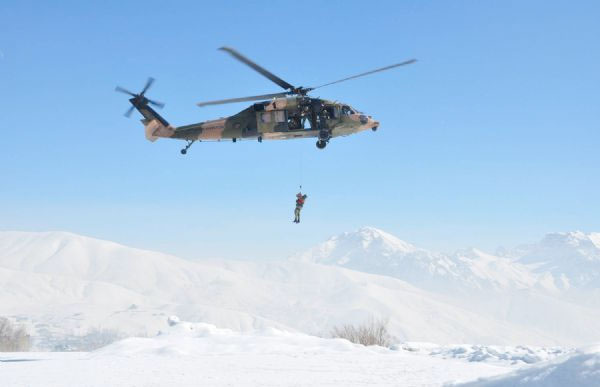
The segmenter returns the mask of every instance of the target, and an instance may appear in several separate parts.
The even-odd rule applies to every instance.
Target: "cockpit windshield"
[[[343,105],[342,108],[342,114],[345,115],[358,114],[362,114],[356,109],[355,109],[348,105]]]
[[[354,107],[350,107],[354,112],[356,114],[363,114],[362,112],[355,108]]]
[[[342,114],[344,115],[348,115],[355,114],[354,110],[349,106],[347,105],[343,105],[342,108]]]

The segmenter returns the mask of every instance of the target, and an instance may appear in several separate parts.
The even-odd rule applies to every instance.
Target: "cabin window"
[[[283,110],[278,110],[273,112],[275,117],[275,122],[282,123],[282,122],[286,122],[286,118],[285,111]]]
[[[272,121],[271,116],[271,112],[265,112],[260,114],[262,124],[263,123],[269,123]]]
[[[260,113],[260,119],[262,123],[269,123],[273,122],[278,123],[283,123],[287,122],[286,113],[284,110],[280,110],[276,111],[272,111]]]

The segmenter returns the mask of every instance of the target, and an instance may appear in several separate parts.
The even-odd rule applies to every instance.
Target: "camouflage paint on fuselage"
[[[358,112],[347,104],[314,98],[302,97],[288,97],[257,103],[232,116],[174,128],[151,108],[146,105],[134,105],[145,118],[141,121],[145,124],[146,136],[151,142],[161,137],[188,140],[210,141],[254,139],[277,140],[301,138],[318,137],[321,130],[329,130],[331,137],[346,136],[376,127],[380,124],[371,117]],[[312,109],[319,110],[316,120],[316,128],[311,127],[311,117]]]

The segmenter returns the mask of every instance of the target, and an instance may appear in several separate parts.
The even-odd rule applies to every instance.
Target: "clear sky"
[[[277,258],[305,248],[338,233],[366,225],[377,226],[419,246],[445,251],[474,245],[486,249],[535,241],[549,231],[600,231],[600,2],[594,1],[303,1],[141,2],[20,1],[3,0],[0,7],[0,230],[64,230],[188,257]],[[137,112],[126,120],[127,96],[113,92],[117,84],[137,92],[149,75],[158,79],[147,96],[167,103],[161,114],[175,126],[237,113],[245,104],[197,108],[198,101],[281,91],[276,86],[216,48],[231,45],[292,84],[310,86],[415,57],[419,63],[322,89],[312,95],[344,101],[380,120],[380,130],[332,140],[326,150],[318,151],[313,140],[195,144],[186,157],[178,154],[183,142],[168,140],[146,142]],[[300,226],[291,222],[295,195],[301,182],[309,196]]]

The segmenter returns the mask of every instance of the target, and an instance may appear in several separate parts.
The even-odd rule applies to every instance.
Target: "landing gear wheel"
[[[374,127],[372,127],[372,131],[377,131],[378,127],[376,126]]]
[[[326,147],[327,143],[326,141],[322,140],[318,140],[316,143],[317,148],[320,149],[324,149]]]
[[[196,140],[188,140],[185,148],[181,149],[181,154],[184,155],[188,152],[187,151],[192,145]]]

